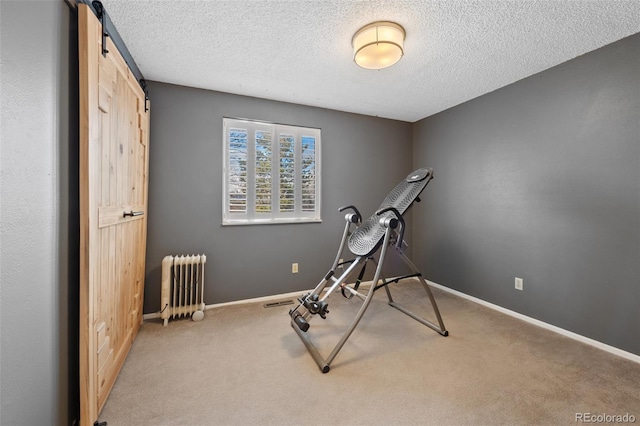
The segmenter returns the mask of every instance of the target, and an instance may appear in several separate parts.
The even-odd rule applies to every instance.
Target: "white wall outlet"
[[[523,291],[523,279],[521,278],[515,277],[515,289],[522,291]]]
[[[298,263],[292,263],[292,273],[298,273]]]
[[[340,258],[339,260],[339,264],[338,268],[341,269],[345,268],[343,267],[345,266],[341,264],[344,262],[344,259]]]

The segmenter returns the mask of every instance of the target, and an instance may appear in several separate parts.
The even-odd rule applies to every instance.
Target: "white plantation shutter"
[[[295,211],[295,189],[296,185],[295,160],[295,136],[282,133],[279,137],[279,211],[282,213],[290,213]]]
[[[270,213],[272,210],[272,173],[272,138],[270,132],[262,131],[256,131],[256,136],[255,141],[256,145],[255,164],[255,213]]]
[[[223,217],[223,224],[279,223],[294,222],[320,222],[320,129],[274,124],[248,120],[224,118]]]
[[[230,128],[228,138],[229,151],[228,166],[229,173],[228,190],[228,207],[230,211],[246,213],[247,209],[247,158],[248,138],[246,129]]]
[[[316,205],[316,137],[308,136],[303,136],[301,139],[302,146],[301,165],[301,178],[300,182],[301,188],[301,208],[303,212],[311,212],[315,211]]]

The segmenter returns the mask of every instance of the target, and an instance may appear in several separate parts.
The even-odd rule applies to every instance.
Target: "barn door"
[[[80,365],[81,425],[91,425],[96,421],[138,331],[142,318],[146,239],[149,111],[145,111],[145,95],[114,44],[106,37],[108,54],[102,55],[102,36],[100,23],[86,5],[78,4],[79,32],[80,94],[80,207],[81,237],[80,252]]]

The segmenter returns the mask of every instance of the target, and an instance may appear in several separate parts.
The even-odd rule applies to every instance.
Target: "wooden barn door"
[[[144,284],[147,212],[148,141],[149,111],[145,111],[145,95],[114,44],[106,37],[108,54],[103,55],[101,25],[90,9],[85,4],[78,4],[79,32],[80,96],[80,257],[80,383],[81,425],[91,425],[96,421],[128,353],[141,323]]]

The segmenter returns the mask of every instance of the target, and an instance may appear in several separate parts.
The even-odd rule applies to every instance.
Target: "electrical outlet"
[[[292,273],[298,273],[298,263],[292,263]]]
[[[515,289],[522,291],[523,291],[523,279],[521,278],[515,277]]]
[[[343,267],[345,266],[341,264],[344,262],[344,259],[340,258],[339,260],[339,264],[338,268],[341,269],[345,268]]]

